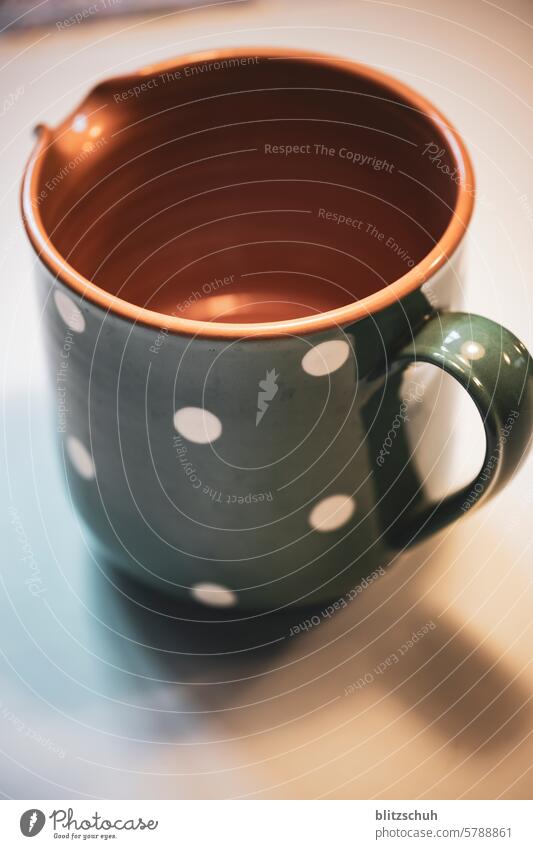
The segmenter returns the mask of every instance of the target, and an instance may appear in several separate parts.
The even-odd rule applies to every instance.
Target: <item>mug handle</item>
[[[475,508],[502,489],[517,469],[525,455],[533,432],[533,367],[531,357],[527,349],[511,332],[489,319],[466,313],[439,313],[424,323],[410,342],[394,358],[396,363],[405,364],[422,361],[438,366],[456,379],[472,398],[482,418],[486,437],[485,459],[478,475],[471,483],[440,501],[411,512],[400,530],[396,541],[402,548],[419,542]]]

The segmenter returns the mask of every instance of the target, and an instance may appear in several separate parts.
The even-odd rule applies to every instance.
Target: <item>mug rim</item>
[[[235,46],[230,48],[200,51],[146,66],[127,74],[110,76],[98,83],[58,126],[69,123],[98,88],[119,85],[125,87],[145,77],[178,70],[184,66],[207,61],[214,62],[232,58],[285,58],[349,71],[352,75],[380,85],[431,121],[445,139],[458,177],[456,199],[446,228],[431,250],[405,274],[376,292],[338,308],[293,319],[277,321],[250,323],[200,321],[151,310],[132,303],[109,292],[87,279],[66,261],[52,243],[44,227],[36,198],[44,155],[53,139],[54,129],[42,124],[38,125],[39,138],[24,171],[21,189],[21,206],[24,225],[30,241],[38,256],[57,279],[84,299],[130,322],[139,323],[157,330],[181,335],[231,339],[299,336],[348,325],[388,307],[418,289],[449,261],[465,235],[473,211],[475,184],[472,162],[461,136],[445,116],[433,103],[401,81],[373,67],[340,57],[298,49]]]

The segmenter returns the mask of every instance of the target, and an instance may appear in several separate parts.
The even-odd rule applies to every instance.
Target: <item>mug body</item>
[[[291,604],[316,605],[340,598],[373,573],[379,574],[395,555],[394,533],[408,505],[426,498],[424,481],[416,473],[413,456],[418,438],[412,427],[420,417],[423,423],[442,388],[438,375],[419,375],[415,366],[392,371],[387,366],[395,350],[435,308],[449,309],[461,300],[460,277],[453,262],[434,275],[430,302],[422,288],[391,307],[350,325],[307,335],[285,335],[281,338],[223,340],[184,336],[129,323],[72,294],[43,267],[40,272],[50,359],[55,377],[59,434],[70,492],[101,557],[165,592],[205,599],[214,605],[271,610]],[[441,419],[438,443],[444,445],[448,422]]]
[[[472,201],[459,194],[454,174],[469,161],[456,155],[454,133],[428,104],[377,74],[335,61],[270,53],[197,57],[103,84],[44,142],[30,164],[25,183],[25,218],[38,252],[39,286],[68,487],[99,557],[161,591],[214,606],[254,611],[345,602],[367,580],[377,578],[398,552],[397,535],[407,505],[427,502],[425,487],[412,460],[418,422],[424,424],[441,382],[394,363],[394,355],[435,312],[457,308],[461,302],[461,238],[468,222]],[[56,182],[67,155],[78,162]],[[105,101],[106,126],[95,111]],[[71,152],[78,135],[82,153]]]

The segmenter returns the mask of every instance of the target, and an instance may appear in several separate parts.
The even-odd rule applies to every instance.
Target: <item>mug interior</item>
[[[456,162],[446,133],[425,112],[376,79],[355,73],[348,65],[299,58],[238,55],[217,61],[202,60],[167,71],[146,72],[136,81],[112,80],[96,88],[78,111],[58,127],[44,157],[36,190],[43,227],[57,251],[75,270],[103,290],[148,310],[199,321],[244,323],[281,321],[333,310],[378,292],[413,269],[438,243],[453,217],[457,199]]]

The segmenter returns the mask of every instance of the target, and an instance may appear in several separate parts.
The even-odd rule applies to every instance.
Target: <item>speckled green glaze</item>
[[[41,265],[39,285],[54,382],[68,340],[68,361],[62,384],[68,412],[61,418],[60,437],[68,487],[97,556],[164,592],[250,612],[327,603],[346,594],[372,572],[390,564],[400,550],[475,509],[509,480],[524,454],[531,435],[533,374],[528,351],[510,332],[485,318],[446,310],[457,307],[459,287],[453,267],[445,266],[431,282],[431,304],[424,286],[392,306],[352,325],[302,337],[230,340],[187,337],[128,322],[69,291]],[[429,362],[450,373],[472,397],[483,419],[487,440],[486,459],[477,481],[441,502],[432,504],[414,466],[407,431],[410,363]],[[222,427],[210,443],[182,436],[176,428],[176,412],[191,407],[210,411]],[[348,344],[348,356],[332,373],[313,375],[304,370],[302,360],[314,346],[333,341]],[[339,526],[329,530],[312,528],[312,516],[323,499],[341,495],[348,499]],[[278,389],[257,424],[259,382],[274,369]],[[413,402],[429,416],[434,396],[430,385]],[[444,440],[450,421],[443,421]]]

